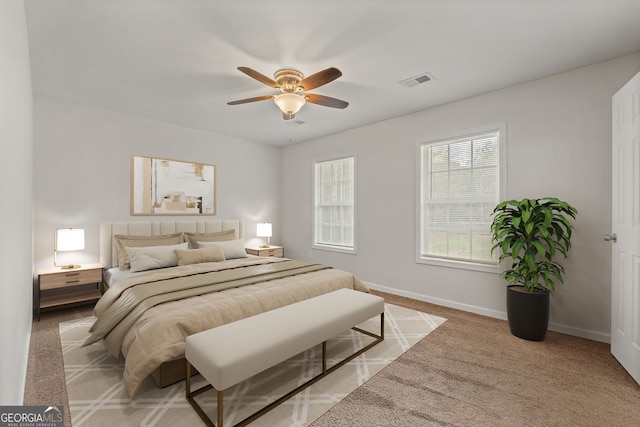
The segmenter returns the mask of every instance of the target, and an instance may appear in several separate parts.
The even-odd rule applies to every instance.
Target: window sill
[[[482,264],[470,262],[451,260],[431,258],[419,256],[415,259],[417,263],[422,264],[433,265],[442,267],[459,269],[476,271],[497,274],[501,274],[503,270],[499,265]]]
[[[355,248],[350,248],[335,246],[325,245],[313,244],[311,249],[319,250],[349,254],[355,255],[357,253],[356,252]]]

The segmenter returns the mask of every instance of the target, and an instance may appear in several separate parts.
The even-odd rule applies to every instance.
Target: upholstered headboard
[[[244,239],[244,232],[241,220],[210,220],[178,221],[143,221],[121,222],[102,222],[100,225],[100,263],[106,268],[114,267],[118,265],[118,260],[115,245],[112,237],[115,235],[129,235],[152,236],[184,232],[201,233],[207,233],[231,230],[232,229],[236,231],[236,239]]]

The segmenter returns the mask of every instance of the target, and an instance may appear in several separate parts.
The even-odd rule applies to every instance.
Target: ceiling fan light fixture
[[[279,107],[283,114],[291,115],[295,115],[301,108],[306,102],[305,98],[299,94],[293,93],[282,93],[275,96],[274,99],[275,104]]]
[[[239,71],[264,84],[280,91],[279,95],[266,95],[228,102],[227,105],[236,105],[272,99],[281,111],[284,120],[289,121],[295,118],[296,114],[306,102],[331,108],[344,109],[350,104],[345,101],[327,96],[302,92],[320,87],[342,76],[342,72],[335,67],[331,67],[313,74],[305,78],[301,72],[291,69],[285,69],[277,71],[274,76],[274,80],[248,67],[238,67]]]

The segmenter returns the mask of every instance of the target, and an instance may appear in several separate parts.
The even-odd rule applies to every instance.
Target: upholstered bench
[[[384,300],[380,297],[349,289],[342,289],[263,313],[189,336],[186,340],[185,348],[187,376],[186,383],[186,397],[205,423],[211,426],[215,425],[193,397],[214,387],[217,392],[217,427],[223,427],[223,392],[227,389],[316,345],[322,344],[322,372],[304,384],[237,424],[238,426],[247,424],[348,362],[384,339]],[[326,341],[350,329],[369,335],[375,340],[337,364],[327,368]],[[355,327],[361,323],[380,314],[380,335]],[[208,381],[209,385],[191,392],[191,372],[192,366]]]

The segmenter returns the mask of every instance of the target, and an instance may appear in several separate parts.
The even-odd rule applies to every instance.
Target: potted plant
[[[542,341],[547,333],[549,314],[549,296],[555,292],[555,282],[563,283],[564,267],[553,259],[560,255],[566,258],[571,247],[572,225],[569,218],[575,219],[578,211],[567,203],[556,198],[547,197],[538,199],[509,200],[498,204],[494,209],[491,230],[494,243],[491,251],[500,250],[499,263],[508,258],[512,259],[511,267],[502,273],[502,277],[509,283],[507,290],[507,313],[511,334],[521,338],[534,341]]]

